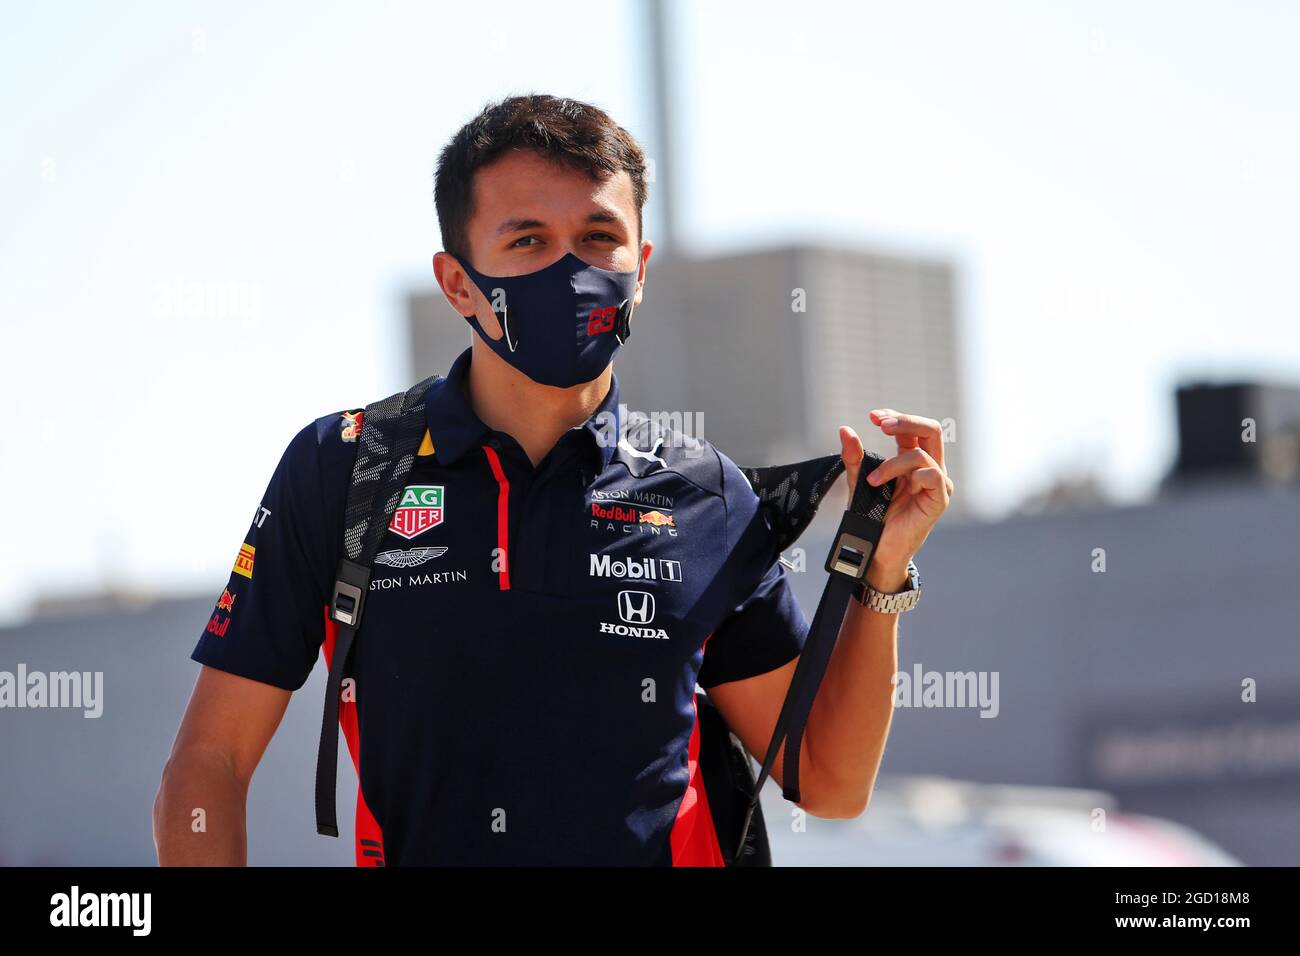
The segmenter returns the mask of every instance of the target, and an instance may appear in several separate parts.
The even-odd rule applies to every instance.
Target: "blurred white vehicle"
[[[764,789],[763,810],[771,842],[774,866],[1235,866],[1243,864],[1188,827],[1155,817],[1119,812],[1113,796],[1097,790],[978,784],[927,776],[881,776],[867,812],[855,820],[825,820],[807,816],[803,832],[797,831],[793,805],[781,798],[779,789],[772,784]]]

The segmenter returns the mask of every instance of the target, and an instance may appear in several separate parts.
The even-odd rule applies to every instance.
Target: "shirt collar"
[[[467,347],[453,363],[446,377],[437,380],[427,389],[425,398],[427,427],[434,446],[434,455],[440,465],[450,465],[491,431],[477,416],[470,405],[464,390],[472,349]]]
[[[592,437],[595,446],[600,471],[607,467],[616,450],[618,442],[622,434],[623,422],[622,408],[619,399],[619,386],[616,374],[611,372],[610,386],[606,396],[590,418],[580,427],[586,430]]]
[[[453,363],[445,377],[433,382],[425,396],[427,425],[434,448],[434,455],[440,465],[450,465],[491,434],[491,430],[474,412],[465,393],[465,388],[473,347],[464,350]],[[612,373],[610,387],[598,408],[585,422],[574,429],[585,431],[590,435],[600,469],[604,469],[612,458],[623,426],[617,377]]]

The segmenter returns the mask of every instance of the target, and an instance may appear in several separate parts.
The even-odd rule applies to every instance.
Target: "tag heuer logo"
[[[389,530],[408,540],[442,523],[444,518],[443,496],[444,486],[432,486],[412,485],[405,488],[398,506],[391,519]]]

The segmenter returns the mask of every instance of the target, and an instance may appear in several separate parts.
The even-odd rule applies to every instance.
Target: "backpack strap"
[[[799,756],[806,723],[833,650],[853,590],[865,576],[884,525],[884,514],[893,493],[894,480],[872,487],[865,477],[885,459],[866,451],[849,507],[845,513],[824,566],[829,574],[749,802],[735,856],[741,855],[762,789],[784,740],[783,797],[799,803]],[[769,523],[782,550],[794,541],[810,523],[827,489],[845,468],[839,455],[783,466],[742,469],[767,510]]]
[[[741,467],[742,472],[760,499],[775,537],[775,543],[778,553],[793,544],[813,519],[826,492],[845,469],[841,455],[830,455],[791,464],[761,467]]]
[[[729,867],[772,867],[770,848],[761,806],[757,807],[741,853],[733,853],[733,843],[744,821],[755,781],[751,759],[743,744],[730,728],[708,693],[700,690],[696,695],[699,732],[699,748],[698,765],[724,864]]]
[[[429,387],[441,377],[433,375],[408,389],[366,406],[345,508],[343,546],[328,614],[338,627],[329,669],[316,772],[316,814],[318,834],[337,837],[336,796],[339,709],[342,680],[361,621],[374,556],[399,501],[425,431],[425,396]]]

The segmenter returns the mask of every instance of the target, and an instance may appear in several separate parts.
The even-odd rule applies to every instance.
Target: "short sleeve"
[[[318,444],[314,422],[301,430],[287,446],[273,474],[235,558],[231,573],[191,657],[196,662],[288,690],[298,690],[309,676],[325,636],[326,593],[331,573],[327,566],[329,550],[323,512]]]
[[[733,596],[728,613],[707,639],[697,682],[704,688],[759,675],[785,665],[801,653],[810,627],[795,597],[785,566],[779,561],[775,537],[758,502],[758,498],[740,470],[721,454],[723,465],[723,488],[728,510],[728,542],[730,547],[727,572]]]
[[[785,567],[775,561],[755,590],[724,621],[708,639],[697,683],[704,688],[762,674],[782,666],[800,654],[807,638],[808,624],[789,583]]]

